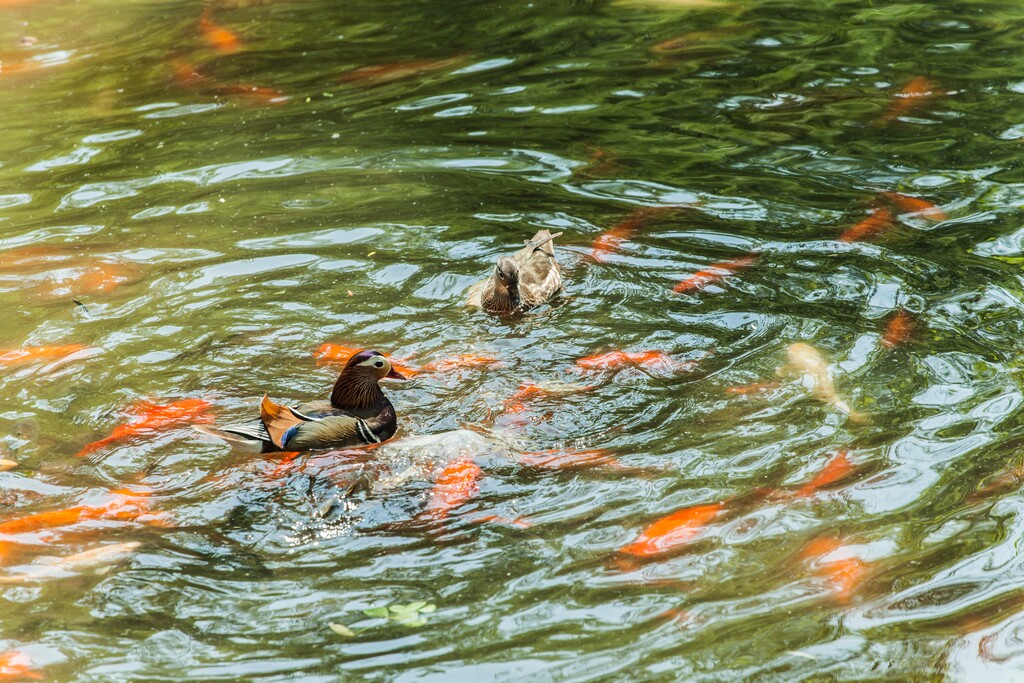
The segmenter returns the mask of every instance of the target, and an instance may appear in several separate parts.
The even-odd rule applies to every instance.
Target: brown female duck
[[[499,258],[490,278],[471,286],[468,305],[480,307],[490,315],[509,315],[524,311],[544,303],[553,297],[562,288],[560,268],[555,258],[552,241],[563,234],[559,232],[553,235],[547,229],[539,231],[524,247],[510,257],[504,256]]]
[[[394,435],[397,425],[395,409],[377,383],[384,378],[405,379],[381,353],[364,349],[351,356],[336,382],[329,401],[315,401],[292,407],[275,403],[266,395],[262,398],[259,422],[215,428],[196,425],[197,430],[226,440],[260,447],[263,452],[284,450],[295,451],[349,447],[383,442]]]

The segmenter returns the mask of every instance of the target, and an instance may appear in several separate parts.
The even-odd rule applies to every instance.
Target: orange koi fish
[[[212,12],[211,8],[206,8],[201,15],[199,21],[199,29],[205,40],[212,48],[221,54],[232,54],[238,51],[241,45],[240,40],[235,33],[216,23],[212,19]]]
[[[882,192],[882,196],[888,201],[901,213],[918,215],[922,217],[936,222],[945,220],[949,217],[944,210],[932,203],[923,199],[894,192]]]
[[[585,179],[618,174],[621,170],[621,165],[617,162],[616,157],[613,153],[607,151],[599,148],[593,147],[586,163],[582,166],[573,169],[572,176],[578,179]]]
[[[513,402],[526,400],[543,396],[547,393],[541,386],[530,382],[523,382],[519,387],[516,392],[507,399],[507,402]]]
[[[658,206],[656,207],[641,207],[636,209],[624,219],[610,229],[600,234],[594,241],[590,255],[595,261],[602,262],[607,255],[618,251],[622,243],[631,239],[636,232],[647,225],[660,216],[679,210],[679,206]]]
[[[470,354],[460,354],[429,363],[421,367],[419,372],[427,372],[438,373],[450,371],[455,369],[471,367],[483,367],[495,364],[501,362],[498,358],[486,355]]]
[[[972,503],[982,500],[996,494],[1008,492],[1019,487],[1024,478],[1024,465],[1017,465],[1017,466],[992,478],[987,484],[966,496],[965,500]]]
[[[815,574],[828,580],[832,587],[832,594],[839,603],[846,604],[853,596],[856,590],[868,574],[868,564],[857,557],[842,557],[830,560],[826,557],[847,547],[840,540],[830,537],[821,537],[810,541],[801,554],[801,558],[810,564]]]
[[[508,526],[523,529],[530,529],[534,524],[528,519],[522,516],[511,518],[495,515],[485,515],[468,521],[475,523],[491,523],[503,526]]]
[[[114,496],[106,505],[84,505],[32,514],[0,523],[0,534],[9,535],[31,533],[47,529],[71,526],[82,522],[106,520],[123,521],[133,521],[145,517],[154,524],[163,525],[163,515],[149,515],[149,502],[145,494],[122,489],[109,492]]]
[[[842,449],[826,463],[822,470],[807,483],[799,488],[794,494],[795,497],[809,497],[820,489],[835,483],[844,479],[855,470],[855,466],[849,459],[847,449]]]
[[[84,570],[105,568],[118,563],[134,553],[142,543],[136,542],[127,542],[101,546],[61,558],[47,558],[45,563],[31,565],[25,573],[0,577],[0,584],[9,585],[19,585],[51,579],[65,578],[70,573]]]
[[[286,103],[292,97],[272,88],[247,84],[218,84],[209,89],[210,94],[221,96],[234,96],[255,104],[268,104],[277,105]]]
[[[73,269],[68,277],[56,277],[44,293],[53,298],[69,295],[100,294],[110,293],[123,284],[138,278],[138,274],[131,268],[124,264],[100,263],[80,268]]]
[[[658,350],[654,350],[639,352],[628,352],[617,350],[603,354],[599,354],[578,359],[575,364],[577,368],[584,370],[609,370],[618,368],[628,365],[642,366],[654,369],[675,371],[691,369],[694,364],[677,361],[665,352]]]
[[[448,463],[435,478],[435,484],[426,508],[421,516],[429,519],[440,520],[444,519],[452,509],[459,507],[477,495],[479,489],[478,480],[481,475],[481,468],[469,458],[461,458]]]
[[[643,530],[634,542],[620,548],[620,552],[641,557],[648,557],[662,554],[685,546],[697,536],[706,525],[714,520],[726,510],[725,506],[722,502],[684,508],[656,521]]]
[[[35,667],[35,663],[29,655],[18,650],[10,650],[0,654],[0,680],[42,680],[43,676],[40,672],[34,671]]]
[[[11,366],[26,362],[37,361],[47,361],[64,358],[87,349],[87,347],[77,344],[65,344],[67,345],[49,346],[25,347],[20,349],[0,350],[0,366]]]
[[[83,457],[110,444],[186,422],[208,422],[213,420],[212,416],[205,414],[211,404],[203,399],[185,399],[165,405],[142,403],[132,407],[131,412],[138,416],[135,421],[117,427],[111,435],[85,446],[76,456]]]
[[[314,357],[326,364],[340,364],[344,365],[353,355],[362,349],[338,344],[328,343],[323,343],[314,353]],[[401,374],[408,378],[410,378],[419,373],[421,370],[407,366],[394,359],[389,357],[392,367]]]
[[[894,314],[890,318],[886,326],[881,344],[889,349],[906,342],[910,338],[914,331],[916,324],[915,318],[905,309],[901,308]]]
[[[175,58],[170,61],[170,66],[174,80],[180,85],[191,89],[195,89],[197,85],[206,79],[205,75],[201,73],[195,65],[182,59]]]
[[[32,72],[43,68],[43,63],[37,60],[24,60],[15,62],[7,61],[0,61],[0,76]]]
[[[520,412],[525,409],[524,401],[547,397],[558,396],[589,391],[597,389],[597,385],[585,385],[555,382],[536,383],[528,381],[520,384],[516,392],[507,398],[504,402],[506,406],[506,412]],[[507,406],[518,406],[518,410],[512,410]]]
[[[394,62],[380,65],[367,66],[349,71],[338,77],[339,82],[368,85],[382,84],[424,74],[446,68],[462,61],[463,57],[451,57],[442,59]]]
[[[98,264],[87,269],[85,273],[77,279],[76,291],[83,293],[109,293],[124,283],[129,282],[132,278],[131,270],[111,264]]]
[[[517,459],[521,464],[541,469],[556,470],[563,470],[594,467],[607,467],[611,469],[625,469],[615,457],[608,451],[604,449],[578,450],[572,449],[553,449],[542,452],[525,453]]]
[[[745,385],[728,387],[725,389],[726,393],[743,396],[763,393],[778,388],[782,382],[774,381],[776,382],[758,382]]]
[[[14,469],[18,466],[18,462],[8,459],[0,459],[0,472],[8,471]]]
[[[739,258],[715,264],[704,270],[699,271],[691,276],[678,282],[672,290],[677,293],[688,293],[695,290],[700,290],[708,285],[717,283],[740,270],[750,267],[756,262],[756,256],[752,253]]]
[[[920,107],[924,102],[938,92],[927,78],[920,76],[909,81],[895,97],[887,111],[881,116],[881,121],[887,123],[897,119]]]
[[[224,84],[216,82],[198,69],[195,65],[180,59],[173,59],[170,64],[174,80],[180,86],[197,93],[216,96],[237,96],[252,103],[261,104],[282,104],[290,100],[291,97],[271,88],[246,84]]]
[[[844,231],[838,239],[842,242],[850,243],[867,239],[894,226],[893,215],[885,206],[876,205],[869,216]]]

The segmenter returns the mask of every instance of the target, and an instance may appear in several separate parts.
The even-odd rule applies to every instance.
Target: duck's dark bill
[[[384,377],[387,378],[405,380],[407,378],[392,367],[391,371]]]

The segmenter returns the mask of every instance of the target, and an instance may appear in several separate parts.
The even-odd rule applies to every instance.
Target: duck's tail
[[[546,228],[537,232],[531,240],[525,242],[526,245],[532,247],[534,251],[539,249],[550,256],[554,256],[553,246],[552,241],[557,238],[563,235],[563,232],[551,234]]]
[[[250,425],[232,425],[221,428],[211,427],[204,425],[192,425],[196,431],[222,439],[226,441],[262,448],[273,445],[262,423],[255,423]]]

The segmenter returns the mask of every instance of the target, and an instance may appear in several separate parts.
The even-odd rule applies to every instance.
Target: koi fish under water
[[[850,461],[847,449],[842,449],[828,461],[824,467],[808,482],[799,488],[793,493],[793,497],[802,498],[809,497],[821,489],[843,480],[856,470],[856,466]]]
[[[644,529],[634,541],[620,548],[619,552],[640,557],[650,557],[678,549],[688,544],[699,535],[704,528],[722,514],[726,509],[724,503],[713,503],[684,508],[662,518],[654,522]]]
[[[1018,465],[1006,471],[1001,473],[992,478],[983,486],[972,492],[965,497],[965,501],[971,503],[977,502],[997,494],[1007,493],[1012,490],[1018,489],[1024,481],[1024,465]]]
[[[462,56],[430,60],[400,61],[363,67],[343,73],[337,80],[344,83],[368,85],[374,85],[387,83],[440,70],[455,65],[464,60]]]
[[[888,123],[908,114],[921,106],[930,98],[939,92],[926,77],[919,76],[906,83],[900,92],[896,94],[888,109],[880,118],[880,122]]]
[[[748,268],[755,264],[757,258],[753,253],[735,259],[715,264],[688,277],[683,279],[674,286],[673,291],[677,293],[689,293],[696,290],[701,290],[708,285],[717,283],[743,269]]]
[[[12,584],[17,585],[50,579],[64,578],[88,570],[98,570],[120,562],[134,553],[141,544],[137,542],[127,542],[101,546],[61,558],[53,558],[45,564],[29,565],[24,573],[0,577],[0,584]]]
[[[854,225],[846,229],[837,239],[841,242],[851,243],[863,240],[885,231],[894,226],[894,218],[889,209],[877,203],[871,210],[870,215]]]
[[[590,255],[595,261],[602,262],[607,255],[617,252],[623,243],[629,240],[641,229],[660,217],[680,210],[681,206],[662,206],[658,207],[641,207],[636,209],[624,219],[608,230],[602,233],[594,240]]]
[[[0,535],[14,535],[32,533],[48,529],[71,526],[85,521],[144,521],[159,526],[167,525],[163,514],[149,512],[148,494],[124,489],[110,491],[113,497],[108,503],[101,505],[84,505],[36,513],[18,518],[0,522]]]
[[[442,373],[461,368],[484,367],[492,365],[500,362],[498,358],[487,355],[466,353],[468,354],[459,354],[426,364],[419,369],[419,373]]]
[[[0,350],[0,366],[10,366],[33,361],[49,361],[66,358],[89,349],[81,344],[65,344],[67,345],[26,347],[19,349]]]
[[[29,655],[18,650],[10,650],[0,654],[0,680],[42,680],[43,676],[40,672],[34,671],[35,667],[35,663]]]
[[[78,296],[111,293],[123,284],[139,279],[138,271],[126,264],[97,263],[83,266],[78,266],[58,271],[47,277],[37,289],[39,295],[53,299],[68,296]]]
[[[943,209],[926,200],[895,192],[882,192],[881,196],[889,202],[902,214],[916,215],[937,222],[945,220],[949,217]]]
[[[235,33],[213,21],[211,8],[207,7],[201,14],[198,26],[201,34],[208,45],[221,54],[233,54],[241,48],[241,41]]]
[[[881,344],[889,349],[906,342],[914,332],[916,325],[915,318],[905,309],[900,309],[891,316],[886,325]]]
[[[6,61],[0,60],[0,76],[12,75],[17,74],[33,72],[42,69],[44,64],[38,60],[30,59],[18,61]]]
[[[839,539],[831,537],[819,537],[808,543],[800,554],[801,559],[809,564],[814,574],[827,580],[831,587],[831,592],[836,601],[842,604],[848,603],[869,572],[869,567],[866,562],[850,554],[849,547],[843,544]]]
[[[591,151],[586,163],[581,166],[574,168],[572,172],[572,177],[578,179],[587,179],[604,176],[617,175],[622,171],[621,166],[617,161],[616,157],[613,153],[603,149],[594,147]]]
[[[742,396],[746,396],[763,393],[779,388],[782,382],[775,381],[773,382],[757,382],[745,385],[727,387],[725,391],[730,394]]]
[[[461,458],[450,462],[436,475],[434,485],[426,507],[420,516],[427,519],[441,520],[448,516],[450,511],[462,505],[475,497],[479,489],[478,480],[481,475],[481,468],[470,458]]]
[[[640,352],[629,352],[617,350],[602,354],[598,354],[578,359],[575,364],[576,368],[587,371],[610,370],[628,366],[639,366],[661,371],[688,371],[693,369],[695,363],[678,361],[665,352],[658,350],[652,350]]]
[[[146,402],[136,404],[128,410],[137,417],[134,421],[116,427],[111,435],[86,445],[75,457],[83,457],[112,444],[143,434],[149,434],[162,429],[188,422],[210,422],[214,419],[212,415],[205,414],[212,404],[202,399],[184,399],[165,405],[158,405]]]
[[[232,97],[255,104],[270,104],[275,105],[282,104],[290,100],[291,96],[282,93],[272,88],[247,84],[229,84],[219,83],[200,71],[195,65],[180,59],[173,59],[170,64],[174,80],[179,86],[197,93],[207,95]]]
[[[524,453],[516,459],[523,465],[540,469],[555,470],[564,470],[597,467],[604,467],[616,470],[628,470],[609,451],[602,449],[579,450],[575,449],[553,449],[541,452]]]
[[[808,376],[812,378],[814,385],[814,393],[817,398],[847,414],[851,420],[861,422],[867,419],[866,415],[854,411],[848,403],[840,398],[836,392],[828,365],[821,353],[814,347],[807,343],[799,342],[790,345],[787,350],[788,356],[788,363],[778,368],[777,374],[784,376],[795,374]]]
[[[568,395],[590,391],[597,389],[598,385],[586,385],[553,381],[536,383],[531,381],[527,381],[520,384],[516,392],[505,400],[505,404],[520,403],[527,400]]]

